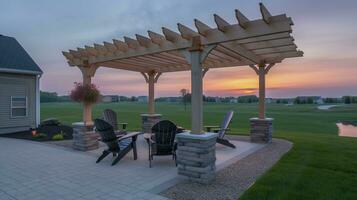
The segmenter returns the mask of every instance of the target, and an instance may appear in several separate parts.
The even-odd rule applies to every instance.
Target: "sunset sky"
[[[214,27],[213,13],[217,13],[231,23],[237,23],[234,14],[234,9],[237,8],[251,19],[261,18],[258,1],[252,0],[145,0],[63,0],[59,1],[37,0],[0,0],[0,34],[15,37],[23,46],[44,71],[40,88],[45,91],[52,91],[67,95],[75,81],[81,81],[81,74],[78,68],[69,67],[61,51],[105,41],[110,41],[114,38],[120,39],[124,36],[133,37],[135,33],[146,35],[147,29],[160,33],[162,25],[176,31],[177,21],[194,28],[193,19],[197,18]],[[301,95],[318,95],[332,97],[346,95],[357,95],[357,1],[353,0],[265,0],[263,2],[273,15],[285,13],[293,19],[294,23],[292,34],[299,49],[304,51],[304,57],[300,58],[287,59],[275,66],[267,76],[267,97],[289,97]],[[258,86],[258,78],[252,69],[246,66],[210,70],[206,75],[204,81],[204,94],[211,96],[236,96],[248,94],[255,94]],[[147,86],[143,78],[139,73],[120,70],[99,68],[93,81],[99,87],[103,94],[136,95],[147,95]],[[156,96],[178,96],[180,88],[190,88],[190,72],[179,72],[163,74],[156,85]]]

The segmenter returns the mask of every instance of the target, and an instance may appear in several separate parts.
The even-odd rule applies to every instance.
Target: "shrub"
[[[96,86],[94,84],[84,85],[81,83],[75,83],[75,87],[71,92],[70,97],[73,101],[87,103],[97,103],[100,97],[100,93]]]
[[[33,139],[43,139],[47,137],[47,135],[43,133],[37,133],[37,134],[32,136]]]
[[[56,141],[60,140],[64,140],[65,132],[64,134],[61,130],[61,133],[60,133],[53,135],[52,140],[58,140]]]
[[[59,126],[60,124],[59,120],[55,118],[50,118],[43,120],[40,124],[40,126]]]

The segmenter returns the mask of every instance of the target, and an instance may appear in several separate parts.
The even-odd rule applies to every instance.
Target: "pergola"
[[[191,70],[192,114],[192,121],[191,134],[201,134],[203,125],[202,106],[202,80],[206,72],[211,68],[219,68],[239,66],[250,66],[259,77],[259,119],[265,119],[265,76],[274,65],[281,62],[286,58],[299,57],[303,56],[303,52],[298,50],[291,35],[293,22],[291,18],[283,14],[273,16],[261,2],[260,11],[263,19],[250,20],[238,10],[234,10],[238,23],[231,24],[214,13],[214,19],[217,27],[211,27],[195,18],[194,23],[197,30],[192,29],[178,22],[178,32],[162,27],[162,35],[148,30],[148,37],[136,34],[136,39],[124,37],[124,41],[114,39],[113,42],[106,42],[63,52],[70,66],[78,66],[83,73],[83,84],[89,84],[98,67],[105,67],[133,71],[141,73],[148,84],[149,95],[148,106],[149,114],[154,114],[154,86],[162,73],[184,71]],[[83,122],[91,122],[91,105],[84,105],[84,113]]]

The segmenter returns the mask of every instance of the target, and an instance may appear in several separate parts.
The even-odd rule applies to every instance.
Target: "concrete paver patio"
[[[0,199],[39,199],[115,199],[147,199],[158,200],[166,198],[156,194],[183,179],[183,177],[178,176],[174,163],[170,157],[154,157],[153,167],[149,169],[147,145],[141,135],[138,140],[138,160],[134,161],[133,156],[131,152],[116,165],[111,167],[112,156],[108,156],[99,164],[95,163],[96,157],[98,157],[102,149],[89,152],[80,152],[41,143],[15,139],[0,138]],[[232,141],[238,148],[233,149],[219,145],[217,145],[217,170],[221,169],[256,151],[265,145],[238,141]]]

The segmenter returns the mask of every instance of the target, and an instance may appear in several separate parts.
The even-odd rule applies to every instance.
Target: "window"
[[[11,99],[11,117],[15,118],[18,117],[26,117],[27,115],[27,97],[25,96],[12,96]]]

